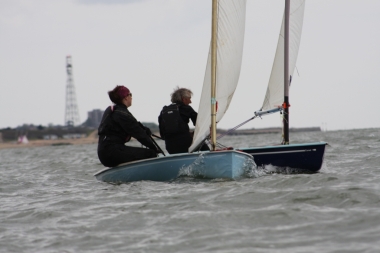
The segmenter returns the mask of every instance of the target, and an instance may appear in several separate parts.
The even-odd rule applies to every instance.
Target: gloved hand
[[[151,150],[155,152],[157,157],[161,152],[161,150],[160,152],[157,148],[151,149],[153,148],[148,148]]]
[[[152,134],[151,130],[147,127],[144,128],[146,129],[144,129],[147,135],[149,136],[153,135]]]
[[[142,127],[148,136],[151,136],[152,134],[151,130],[147,127],[142,124],[141,122],[138,122],[140,126],[141,127]]]

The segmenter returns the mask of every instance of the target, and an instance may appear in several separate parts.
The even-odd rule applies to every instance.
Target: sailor
[[[166,150],[171,154],[180,153],[187,153],[190,146],[191,146],[193,137],[193,132],[190,132],[189,125],[190,119],[195,127],[197,116],[197,112],[188,104],[191,104],[192,91],[185,88],[181,88],[177,87],[171,95],[171,99],[172,105],[164,106],[158,118],[160,133],[161,136],[165,141]],[[201,150],[209,150],[205,144]]]
[[[97,152],[100,161],[104,166],[111,167],[124,163],[147,158],[157,157],[159,151],[153,142],[150,136],[151,132],[149,128],[145,127],[130,113],[128,109],[132,104],[132,94],[129,89],[124,86],[116,86],[114,89],[108,92],[109,98],[114,104],[113,106],[109,106],[104,112],[98,131],[99,139]],[[131,137],[136,139],[147,148],[125,146],[125,143],[130,141]]]

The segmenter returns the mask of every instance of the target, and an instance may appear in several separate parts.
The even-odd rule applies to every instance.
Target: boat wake
[[[244,172],[245,170],[244,176],[248,178],[257,178],[263,176],[265,176],[267,173],[259,167],[256,164],[253,159],[247,159],[247,160],[244,164]]]
[[[205,165],[205,161],[204,154],[200,154],[196,160],[191,164],[187,166],[184,165],[179,171],[178,177],[184,177],[201,178],[205,178],[204,173],[206,169]]]
[[[204,154],[200,154],[196,160],[191,164],[187,166],[184,165],[179,171],[178,177],[188,177],[202,179],[208,178],[206,177],[207,169],[208,169],[206,165],[205,158]],[[242,168],[244,172],[241,178],[254,178],[266,175],[267,174],[264,170],[260,169],[256,164],[253,159],[246,159],[242,166],[244,168]]]
[[[275,166],[270,164],[268,165],[260,166],[259,169],[263,171],[266,174],[312,174],[316,173],[315,171],[303,169],[288,167],[283,167]]]

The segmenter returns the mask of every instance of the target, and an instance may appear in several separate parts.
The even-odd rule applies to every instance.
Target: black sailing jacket
[[[157,150],[152,141],[145,131],[139,124],[139,123],[129,111],[125,105],[116,105],[112,108],[111,106],[106,109],[103,115],[101,123],[98,129],[99,138],[111,138],[112,142],[119,144],[123,144],[129,141],[131,137],[136,139],[143,145],[151,149]]]

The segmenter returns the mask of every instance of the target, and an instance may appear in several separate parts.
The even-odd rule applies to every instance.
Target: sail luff
[[[283,139],[282,144],[289,144],[289,77],[289,27],[290,17],[289,19],[290,11],[290,0],[285,0],[285,12],[284,19],[285,23],[284,30],[284,98],[283,107],[284,111],[283,118]]]
[[[216,148],[216,80],[216,75],[217,71],[216,67],[217,61],[217,30],[218,14],[217,10],[218,4],[218,0],[213,0],[212,3],[212,39],[211,46],[212,44],[211,51],[211,73],[211,128],[211,150],[215,150]]]
[[[217,85],[215,101],[218,106],[218,110],[216,114],[216,124],[222,119],[228,108],[231,101],[239,79],[241,66],[244,40],[245,22],[246,0],[218,0],[218,24],[217,29],[218,33],[217,38],[217,56],[216,77]],[[193,139],[193,143],[189,149],[189,153],[195,151],[204,140],[210,135],[211,119],[211,108],[210,104],[211,92],[211,48],[209,52],[205,75],[201,97],[198,112],[197,122]]]
[[[284,100],[284,53],[285,55],[284,48],[285,48],[284,41],[285,33],[284,35],[285,27],[285,15],[284,15],[280,31],[276,52],[269,81],[263,104],[261,108],[262,111],[270,110],[274,108],[282,107]],[[289,68],[288,66],[289,72],[288,76],[292,76],[294,71],[297,59],[301,37],[305,4],[305,0],[292,0],[290,3],[289,28]]]

